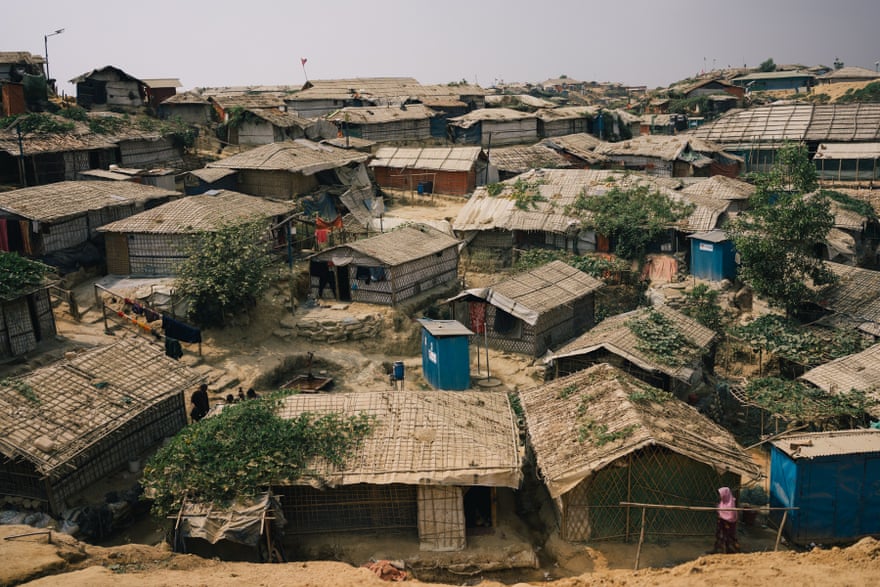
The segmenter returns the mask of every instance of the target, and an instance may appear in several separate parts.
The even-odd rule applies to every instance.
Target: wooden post
[[[648,508],[643,507],[641,517],[641,527],[635,562],[635,570],[639,570],[641,548],[644,540],[646,519],[646,509]]]
[[[778,529],[777,535],[774,548],[774,551],[777,551],[780,543],[783,529],[787,520],[788,513],[788,509],[786,509],[783,514],[782,520]]]
[[[632,467],[632,453],[627,455],[627,499],[628,501],[632,499],[631,492],[631,483],[632,477],[631,473]],[[627,543],[629,540],[629,531],[631,520],[631,507],[626,505],[625,539]]]

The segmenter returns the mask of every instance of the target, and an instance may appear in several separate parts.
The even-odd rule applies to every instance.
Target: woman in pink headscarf
[[[729,487],[722,487],[718,490],[720,499],[717,507],[718,513],[718,517],[716,529],[715,553],[735,553],[739,552],[740,548],[737,538],[737,523],[738,513],[736,509],[736,501]]]

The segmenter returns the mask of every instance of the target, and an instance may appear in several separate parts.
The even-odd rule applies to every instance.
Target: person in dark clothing
[[[207,384],[202,383],[199,387],[200,388],[191,395],[191,402],[193,407],[190,413],[193,422],[199,421],[208,413],[210,406],[207,390],[208,389]]]
[[[259,396],[255,391],[253,388],[249,388],[247,391],[246,397],[249,399],[255,399],[259,397]]]
[[[238,401],[243,401],[247,398],[246,397],[245,393],[242,387],[238,387]]]
[[[232,393],[228,394],[225,399],[225,403],[228,404],[226,405],[235,403],[235,399]]]

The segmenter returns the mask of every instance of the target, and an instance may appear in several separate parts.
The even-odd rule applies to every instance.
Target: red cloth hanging
[[[321,244],[325,244],[328,242],[329,234],[329,229],[316,229],[315,234],[316,243]]]

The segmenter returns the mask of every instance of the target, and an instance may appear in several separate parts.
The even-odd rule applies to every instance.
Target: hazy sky
[[[439,3],[420,0],[213,0],[149,0],[139,3],[85,0],[5,0],[0,11],[0,51],[21,50],[44,54],[44,35],[64,27],[65,33],[48,38],[50,72],[62,92],[75,92],[67,80],[98,67],[113,65],[138,78],[177,77],[186,89],[207,86],[267,84],[301,85],[305,79],[299,58],[307,58],[306,72],[311,79],[392,76],[413,77],[423,83],[444,83],[464,79],[488,87],[498,80],[539,82],[563,74],[582,81],[615,81],[630,85],[664,86],[707,69],[758,64],[771,56],[776,63],[831,64],[837,56],[847,64],[874,69],[880,58],[880,41],[875,33],[880,22],[880,0],[630,0],[599,2],[588,0],[447,0]]]

